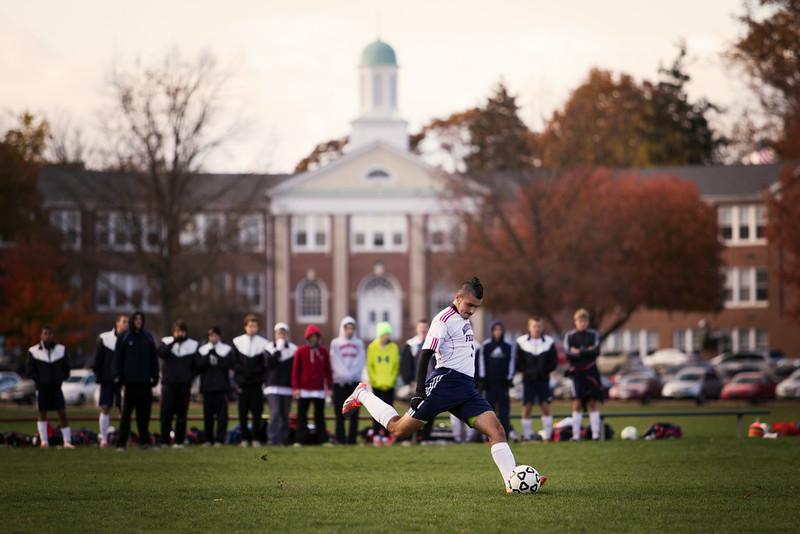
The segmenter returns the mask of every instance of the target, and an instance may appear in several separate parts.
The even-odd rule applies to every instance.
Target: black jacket
[[[242,386],[258,386],[263,384],[265,380],[265,363],[269,342],[260,335],[250,336],[243,334],[233,339],[233,349],[234,353],[233,357],[232,366],[234,373],[234,379],[237,385]]]
[[[564,340],[564,346],[567,358],[574,370],[578,371],[595,361],[600,352],[600,341],[598,332],[592,329],[588,329],[581,331],[575,329],[567,333]],[[571,346],[579,349],[581,353],[572,353],[570,350]]]
[[[113,360],[113,370],[114,380],[119,379],[122,384],[148,384],[153,385],[157,384],[159,376],[159,367],[155,341],[150,333],[144,330],[144,314],[136,311],[131,317],[129,322],[130,326],[128,330],[118,337]],[[143,320],[142,329],[137,332],[133,329],[135,315],[141,315]]]
[[[197,372],[200,374],[200,393],[227,392],[230,390],[230,381],[229,374],[232,363],[233,352],[231,346],[221,342],[214,345],[207,343],[200,347],[195,359]]]
[[[549,380],[549,375],[558,366],[558,354],[555,342],[552,337],[544,335],[539,338],[531,338],[529,334],[524,334],[518,338],[515,344],[516,370],[522,373],[524,382],[529,382]]]
[[[117,336],[115,328],[111,330],[103,333],[98,336],[97,343],[92,369],[96,377],[96,382],[108,384],[113,382],[113,358],[117,340]]]
[[[191,338],[187,338],[181,342],[176,341],[171,335],[162,339],[162,343],[158,350],[158,356],[163,362],[161,373],[163,384],[190,384],[195,373],[195,360],[199,345],[197,341]]]
[[[40,343],[29,348],[26,364],[26,372],[28,377],[35,382],[37,390],[46,391],[56,391],[60,389],[63,382],[69,377],[71,368],[69,356],[64,346],[57,343],[49,349]]]

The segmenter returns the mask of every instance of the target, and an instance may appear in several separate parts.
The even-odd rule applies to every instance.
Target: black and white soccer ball
[[[531,466],[527,465],[517,465],[509,476],[508,482],[508,486],[513,493],[535,493],[539,490],[541,483],[541,477],[537,470]]]

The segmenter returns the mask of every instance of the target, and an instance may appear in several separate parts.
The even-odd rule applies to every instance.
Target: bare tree
[[[230,76],[217,66],[216,59],[205,53],[192,60],[187,60],[174,50],[158,65],[114,69],[110,78],[114,105],[104,114],[107,172],[60,169],[60,173],[72,172],[71,197],[96,212],[97,254],[86,263],[98,275],[113,268],[143,275],[147,282],[131,304],[145,300],[159,307],[162,331],[169,331],[170,323],[191,305],[198,316],[197,303],[205,300],[198,297],[224,256],[239,255],[241,261],[250,262],[254,271],[264,272],[266,257],[264,252],[241,238],[254,231],[264,234],[265,176],[204,174],[204,165],[241,124],[222,124],[225,85]]]

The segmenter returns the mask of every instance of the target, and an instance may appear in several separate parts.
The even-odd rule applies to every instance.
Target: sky
[[[230,73],[224,116],[245,126],[209,164],[209,170],[220,172],[288,172],[319,143],[347,135],[358,108],[357,68],[363,49],[378,37],[395,49],[399,67],[399,110],[413,134],[431,120],[484,104],[501,79],[517,97],[522,119],[536,131],[556,109],[561,109],[572,91],[582,84],[593,67],[631,75],[638,81],[658,79],[658,67],[670,65],[677,56],[679,41],[687,42],[689,56],[685,68],[692,78],[687,89],[691,101],[704,98],[729,110],[717,120],[723,127],[751,98],[739,74],[722,60],[721,54],[744,31],[736,16],[743,12],[742,0],[672,0],[666,3],[637,0],[574,0],[563,2],[536,0],[341,0],[225,0],[142,0],[122,3],[105,0],[0,0],[0,129],[13,126],[12,118],[25,110],[80,127],[88,139],[99,129],[100,111],[113,105],[108,80],[112,68],[136,63],[157,64],[175,47],[187,58],[209,50]]]

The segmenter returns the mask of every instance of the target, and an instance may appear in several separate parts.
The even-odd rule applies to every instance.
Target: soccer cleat
[[[72,443],[68,442],[64,442],[63,447],[65,449],[75,449],[75,447]]]
[[[545,484],[547,480],[547,477],[541,476],[540,478],[540,482],[539,489],[541,489]]]
[[[362,392],[368,391],[368,385],[362,382],[358,384],[358,385],[350,396],[344,401],[342,409],[342,415],[345,417],[349,417],[353,412],[357,408],[361,406],[361,404],[358,400],[358,395]]]

